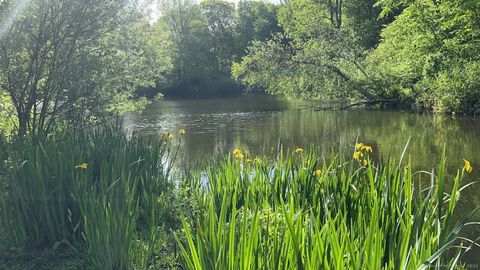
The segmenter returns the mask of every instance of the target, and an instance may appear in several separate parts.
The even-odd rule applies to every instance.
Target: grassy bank
[[[11,269],[276,269],[413,269],[435,267],[460,267],[462,257],[472,242],[459,236],[466,227],[477,225],[468,218],[458,223],[451,221],[461,192],[463,175],[471,170],[467,163],[453,179],[446,179],[446,159],[430,172],[412,172],[408,161],[373,161],[369,155],[376,149],[360,144],[352,147],[352,157],[333,156],[327,159],[320,158],[313,152],[298,148],[291,151],[279,151],[276,156],[268,158],[256,157],[241,149],[233,149],[231,155],[221,160],[212,160],[210,167],[188,169],[182,176],[170,175],[170,164],[176,152],[171,140],[179,140],[184,131],[155,138],[146,138],[135,134],[127,138],[118,126],[90,131],[66,130],[44,139],[28,139],[3,144],[4,165],[0,205],[2,236],[0,267]]]

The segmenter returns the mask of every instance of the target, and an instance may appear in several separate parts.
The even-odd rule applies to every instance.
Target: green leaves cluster
[[[478,1],[459,0],[449,1],[416,0],[400,1],[381,0],[377,1],[330,1],[292,0],[281,6],[278,15],[280,25],[285,29],[285,35],[263,42],[254,43],[245,57],[233,66],[232,73],[236,79],[246,84],[263,87],[270,93],[283,95],[292,98],[300,98],[326,101],[331,100],[347,101],[352,100],[372,101],[385,99],[416,104],[418,108],[443,112],[477,113],[480,108],[479,88],[480,8]]]
[[[274,33],[282,31],[277,22],[277,12],[278,6],[260,1],[241,1],[236,5],[230,2],[222,0],[207,0],[197,3],[190,0],[162,0],[160,4],[162,16],[156,24],[164,26],[158,30],[171,37],[172,43],[171,53],[174,67],[169,83],[162,89],[168,95],[204,96],[214,94],[226,94],[237,93],[241,90],[242,86],[232,80],[230,76],[232,61],[240,59],[245,53],[247,47],[253,40],[266,40]]]
[[[403,167],[394,161],[376,165],[370,160],[364,165],[357,161],[333,157],[328,161],[322,161],[311,152],[281,155],[274,161],[254,165],[229,158],[211,165],[204,177],[191,182],[198,189],[196,196],[205,207],[197,219],[191,220],[184,218],[184,228],[187,239],[186,243],[180,242],[185,268],[190,269],[416,269],[425,269],[431,267],[447,267],[454,269],[459,266],[459,259],[464,253],[463,248],[474,245],[458,236],[461,230],[477,223],[464,220],[456,224],[451,221],[460,195],[463,172],[452,179],[452,189],[446,192],[445,158],[439,163],[437,171],[413,173],[410,162]]]
[[[0,92],[9,95],[15,109],[18,122],[18,133],[22,135],[27,133],[38,134],[45,133],[52,129],[57,122],[67,121],[77,124],[84,124],[103,117],[114,112],[118,112],[132,100],[134,90],[141,86],[154,86],[156,80],[162,77],[162,73],[170,68],[169,59],[160,57],[161,43],[149,34],[152,30],[145,17],[140,12],[135,1],[101,1],[43,0],[38,1],[24,0],[9,1],[2,13],[2,35],[0,39]]]
[[[288,97],[318,100],[346,100],[354,98],[371,99],[374,93],[370,86],[375,85],[375,81],[365,74],[362,62],[367,49],[373,46],[378,40],[378,23],[376,19],[379,11],[367,3],[358,1],[347,2],[341,1],[328,1],[294,0],[288,2],[279,9],[279,24],[284,28],[285,34],[263,43],[257,42],[251,47],[247,56],[233,66],[232,73],[235,78],[247,84],[252,84],[265,88],[269,93],[280,94]],[[359,34],[366,31],[369,35],[359,39]]]
[[[476,113],[479,109],[480,94],[478,86],[480,41],[480,3],[476,1],[411,1],[394,21],[383,29],[382,34],[383,41],[372,53],[367,60],[372,67],[372,72],[383,74],[391,86],[406,94],[415,100],[419,106],[442,112]],[[389,11],[389,5],[385,5],[385,10]]]

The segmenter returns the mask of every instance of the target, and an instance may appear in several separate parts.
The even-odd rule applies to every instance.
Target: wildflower
[[[303,153],[304,150],[302,148],[298,147],[296,147],[295,152],[295,153],[299,154]]]
[[[262,162],[262,161],[259,157],[255,157],[255,159],[253,159],[253,163],[256,164],[261,164]]]
[[[180,135],[185,135],[186,134],[186,130],[184,129],[180,129],[179,132]]]
[[[241,150],[238,148],[234,148],[234,150],[232,152],[234,156],[239,155],[237,154],[241,154]]]
[[[246,159],[246,163],[252,163],[254,161],[251,159]]]
[[[367,166],[368,165],[368,161],[365,159],[366,160],[362,160],[364,161],[362,162],[364,166]]]
[[[357,152],[354,152],[353,157],[354,159],[359,160],[363,155],[363,153],[359,151],[355,151]]]
[[[358,143],[355,145],[356,149],[360,150],[364,148],[364,144],[362,143]]]
[[[364,148],[363,148],[365,151],[370,153],[374,151],[373,150],[371,146],[364,146]]]
[[[168,139],[173,139],[174,137],[174,135],[170,133],[168,135]]]
[[[235,158],[239,159],[243,159],[244,157],[245,156],[241,153],[239,153],[235,155]]]
[[[473,167],[471,165],[470,161],[464,159],[464,164],[465,162],[464,168],[467,173],[472,173],[473,169]]]
[[[321,171],[322,170],[319,169],[315,170],[315,175],[318,177],[322,176],[321,175]]]
[[[88,168],[88,164],[87,163],[84,163],[80,164],[76,166],[75,165],[75,169],[81,169],[86,170]]]

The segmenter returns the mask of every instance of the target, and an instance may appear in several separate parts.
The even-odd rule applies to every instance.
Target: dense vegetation
[[[106,116],[142,107],[146,101],[140,97],[154,98],[159,93],[171,96],[204,96],[237,94],[245,90],[262,90],[287,97],[318,101],[413,104],[417,108],[441,112],[476,113],[479,109],[480,2],[467,0],[440,1],[436,0],[351,0],[293,0],[280,4],[272,4],[259,1],[241,1],[235,5],[222,0],[208,0],[197,3],[191,0],[156,0],[161,16],[155,21],[149,20],[146,12],[149,1],[98,1],[94,3],[68,0],[5,0],[0,2],[0,116],[14,121],[1,121],[0,129],[17,125],[19,133],[48,133],[57,121],[81,124],[96,122]]]
[[[333,1],[291,0],[280,8],[278,19],[285,32],[265,42],[255,42],[246,57],[233,67],[233,75],[246,84],[263,87],[270,93],[283,95],[289,97],[343,102],[363,100],[367,103],[380,102],[412,103],[418,108],[443,112],[476,113],[479,108],[479,92],[480,2],[467,0],[402,0]]]
[[[169,81],[163,83],[166,95],[187,96],[202,96],[239,94],[244,87],[232,79],[230,73],[233,61],[238,61],[245,53],[246,49],[253,40],[262,41],[267,39],[273,34],[282,31],[277,22],[277,11],[280,6],[260,1],[239,1],[236,6],[231,2],[220,0],[208,0],[198,3],[192,0],[161,0],[160,9],[163,15],[156,24],[165,32],[171,37],[172,47],[170,54],[173,62],[173,70]]]
[[[219,161],[212,161],[209,167],[192,168],[182,175],[169,175],[171,162],[176,150],[172,143],[186,132],[158,137],[141,137],[135,134],[128,138],[119,127],[104,127],[96,130],[84,131],[68,128],[43,140],[31,139],[4,144],[0,150],[6,153],[5,166],[1,172],[2,186],[0,205],[2,240],[0,266],[15,269],[28,268],[23,254],[44,250],[42,257],[50,258],[46,265],[33,264],[30,269],[44,268],[97,269],[300,269],[359,269],[373,267],[377,269],[414,269],[435,265],[458,265],[462,256],[472,243],[459,235],[465,227],[476,224],[466,219],[454,224],[453,215],[462,189],[461,180],[472,168],[468,163],[450,182],[445,175],[445,158],[433,172],[411,172],[411,164],[402,165],[394,162],[376,162],[368,156],[375,149],[358,143],[352,158],[332,157],[326,160],[298,148],[293,151],[278,150],[277,156],[263,159],[240,149],[233,149],[231,156]],[[53,257],[52,252],[63,256]],[[453,184],[447,189],[448,181]]]
[[[319,101],[382,103],[412,103],[418,107],[441,112],[475,113],[479,110],[480,92],[480,2],[467,0],[351,0],[290,0],[280,4],[246,0],[233,4],[224,0],[98,1],[58,0],[0,0],[0,269],[304,269],[413,269],[461,267],[461,259],[480,238],[469,240],[461,235],[464,228],[479,223],[470,221],[472,214],[457,222],[453,216],[462,190],[471,184],[461,185],[464,174],[473,172],[470,161],[453,176],[447,176],[445,157],[432,172],[413,172],[411,163],[379,160],[369,156],[377,149],[361,144],[352,145],[351,156],[333,155],[327,158],[313,151],[273,149],[275,156],[259,157],[236,147],[227,157],[207,159],[180,172],[172,173],[172,167],[185,130],[156,136],[125,133],[120,124],[112,124],[112,116],[143,107],[149,98],[159,98],[163,95],[196,97],[258,90],[287,97]],[[152,1],[158,4],[160,16],[155,22],[146,14]]]
[[[128,137],[117,126],[85,131],[70,127],[42,139],[36,138],[14,141],[0,140],[0,186],[0,268],[11,269],[268,269],[316,269],[320,266],[330,269],[359,269],[375,265],[375,269],[395,269],[403,265],[407,269],[425,268],[430,265],[460,267],[463,256],[475,243],[461,236],[466,228],[480,223],[471,221],[473,214],[458,222],[457,202],[461,199],[461,192],[472,184],[462,185],[463,176],[473,170],[469,162],[452,177],[447,176],[445,159],[431,172],[412,172],[413,164],[390,161],[379,162],[370,157],[371,147],[359,144],[350,158],[334,156],[325,159],[313,152],[306,153],[300,148],[290,151],[277,150],[276,156],[260,158],[245,150],[233,149],[231,155],[221,160],[205,160],[206,166],[191,167],[182,174],[170,174],[170,165],[177,151],[173,144],[185,131],[160,137],[144,137],[134,134]]]

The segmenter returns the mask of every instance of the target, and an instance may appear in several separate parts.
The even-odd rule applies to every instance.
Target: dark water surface
[[[227,154],[235,147],[240,147],[258,155],[269,155],[279,140],[286,147],[293,148],[297,146],[306,148],[313,143],[319,153],[328,155],[333,151],[351,156],[356,139],[372,146],[378,157],[399,159],[410,137],[410,143],[405,156],[410,158],[416,169],[431,171],[440,159],[445,145],[448,162],[448,173],[453,174],[463,167],[463,159],[471,160],[475,171],[465,179],[465,183],[480,180],[480,119],[471,117],[452,117],[425,115],[410,112],[375,110],[327,111],[317,112],[303,109],[276,98],[264,96],[251,96],[246,97],[194,100],[167,100],[152,104],[139,114],[127,114],[124,119],[125,127],[131,130],[140,130],[144,133],[159,134],[163,131],[170,131],[178,137],[178,129],[185,129],[188,133],[182,137],[178,162],[184,165],[209,155],[221,156]],[[463,191],[458,211],[464,215],[480,205],[480,182]],[[467,260],[480,270],[480,249],[476,249]],[[467,236],[474,238],[480,236],[480,230],[472,230]]]

